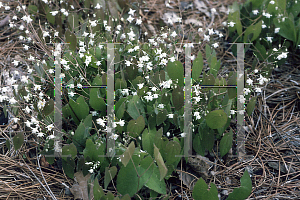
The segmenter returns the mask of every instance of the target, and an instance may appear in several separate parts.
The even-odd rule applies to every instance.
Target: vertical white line
[[[244,47],[244,43],[237,43],[237,100],[238,98],[237,105],[237,151],[238,157],[241,161],[246,154],[245,149],[245,130],[243,129],[244,123],[244,112],[241,112],[245,110],[244,107],[245,107],[244,103],[239,101],[239,98],[243,98],[244,96]]]
[[[62,102],[61,98],[62,92],[62,87],[61,83],[62,81],[60,77],[61,73],[61,44],[57,43],[59,44],[55,44],[55,50],[57,53],[55,57],[55,63],[56,61],[55,68],[55,95],[54,114],[54,123],[55,127],[54,132],[55,137],[54,144],[56,148],[53,149],[55,149],[54,156],[57,157],[61,156],[62,142],[61,140],[62,138],[61,132],[62,128]]]
[[[184,133],[186,133],[186,135],[184,141],[184,155],[186,158],[192,155],[192,116],[191,97],[191,46],[189,46],[187,42],[186,44],[185,51],[185,89],[184,94],[185,99],[184,114]]]
[[[111,139],[111,137],[114,133],[114,129],[113,125],[114,121],[114,75],[114,48],[114,43],[108,43],[107,54],[108,63],[107,70],[107,156],[109,157],[113,157],[115,153],[115,143],[114,139]]]

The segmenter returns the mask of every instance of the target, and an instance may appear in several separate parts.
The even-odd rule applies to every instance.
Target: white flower
[[[271,5],[275,4],[275,1],[272,0],[271,2],[270,0],[270,4],[273,4]]]
[[[170,118],[173,118],[174,114],[168,114],[169,119]]]
[[[244,113],[244,110],[240,110],[237,112],[241,115],[245,114]]]
[[[50,12],[52,15],[53,16],[57,15],[59,11],[52,11]]]
[[[55,125],[51,124],[46,127],[48,130],[49,131],[50,131],[55,127],[53,126]]]
[[[281,28],[275,28],[275,33],[278,33],[280,29]]]
[[[234,115],[235,114],[235,110],[230,110],[230,114]]]
[[[123,127],[125,124],[125,120],[121,120],[120,118],[119,125]]]
[[[232,21],[231,22],[230,21],[228,25],[230,26],[228,27],[234,27],[234,26],[236,23]]]
[[[144,84],[145,83],[140,83],[142,84],[138,84],[136,85],[140,88],[138,89],[142,89]]]
[[[244,92],[246,96],[247,95],[251,92],[249,88],[244,88]]]
[[[176,37],[177,35],[177,34],[174,30],[171,35],[172,37]]]
[[[168,138],[170,136],[170,132],[168,132],[166,134]]]
[[[113,134],[108,138],[115,140],[117,139],[119,135],[115,134]]]
[[[92,168],[88,170],[90,173],[93,173],[94,170]]]
[[[262,26],[262,28],[266,28],[267,27],[264,23]]]
[[[54,139],[56,137],[53,135],[49,135],[48,138],[50,139]]]
[[[104,121],[105,123],[106,121],[100,118],[99,118],[96,120],[97,124],[98,124],[102,126],[106,126],[105,125]]]
[[[270,18],[272,15],[268,13],[265,13],[265,17],[268,18]]]
[[[93,8],[97,9],[100,9],[102,7],[98,2],[97,5]]]
[[[111,26],[107,26],[106,25],[105,30],[110,32],[111,30]]]
[[[253,83],[253,79],[252,81],[249,77],[246,82],[247,83],[250,85],[254,84]]]
[[[130,8],[130,11],[127,13],[130,15],[134,15],[134,12],[137,11]]]
[[[31,110],[27,105],[25,109],[24,109],[26,113],[30,113],[31,111]]]
[[[181,133],[180,135],[181,137],[185,137],[187,133]]]
[[[252,11],[254,15],[257,15],[259,11],[258,10],[254,10]]]
[[[208,28],[209,34],[210,35],[214,34],[214,32],[213,28],[209,29]]]
[[[136,24],[139,25],[143,22],[142,21],[141,18],[140,18],[136,20]]]
[[[169,58],[171,62],[174,62],[175,61],[175,57],[174,56],[170,58]]]
[[[258,70],[256,69],[255,68],[254,73],[258,73]]]
[[[268,39],[266,40],[272,43],[272,38],[274,37],[265,37]]]
[[[256,89],[255,87],[255,92],[260,93],[258,92],[262,92],[261,89],[261,88],[257,87]]]
[[[43,137],[44,135],[44,133],[40,132],[38,134],[37,132],[37,137]]]
[[[134,17],[133,19],[131,15],[127,18],[127,22],[128,20],[130,24],[134,19]]]
[[[209,41],[210,37],[209,35],[204,35],[204,41]]]
[[[75,97],[73,96],[77,93],[75,93],[72,91],[68,93],[71,97]]]
[[[213,44],[212,44],[214,48],[217,48],[219,46],[217,42]]]
[[[97,26],[97,20],[91,21],[92,20],[89,21],[91,26],[93,27]]]
[[[164,108],[164,104],[159,104],[158,107],[159,108],[163,109]]]

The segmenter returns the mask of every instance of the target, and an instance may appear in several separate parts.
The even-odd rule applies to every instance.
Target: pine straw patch
[[[71,197],[65,195],[65,191],[66,187],[70,186],[74,181],[66,177],[63,173],[52,170],[48,168],[41,167],[41,170],[34,165],[27,163],[22,159],[14,158],[4,155],[0,154],[0,199],[42,199],[46,198],[48,199],[52,199],[51,194],[55,194],[56,199],[72,199]]]

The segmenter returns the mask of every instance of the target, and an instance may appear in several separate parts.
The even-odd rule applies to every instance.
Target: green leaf
[[[218,193],[217,189],[214,183],[211,183],[210,188],[210,190],[208,190],[208,186],[207,185],[203,179],[202,176],[196,183],[194,187],[192,195],[195,200],[219,200]]]
[[[143,115],[145,118],[144,114],[145,115],[144,107],[142,101],[141,101],[139,96],[135,95],[136,96],[133,96],[131,100],[129,102],[127,106],[127,111],[130,116],[135,120],[141,115]]]
[[[229,87],[230,85],[232,86],[237,85],[237,79],[236,72],[233,73],[233,74],[229,79],[227,83]],[[229,99],[232,99],[236,97],[237,95],[237,89],[235,88],[228,88],[228,95]]]
[[[100,186],[97,178],[95,178],[94,183],[93,189],[94,199],[96,200],[100,200],[102,196],[103,196],[105,195],[101,186]]]
[[[159,178],[160,174],[159,167],[158,168],[155,164],[154,166],[153,173],[149,180],[145,185],[147,187],[152,190],[153,190],[158,193],[165,195],[166,193],[166,185],[164,181],[165,180],[160,180]]]
[[[171,165],[175,163],[176,161],[177,163],[178,158],[174,156],[181,154],[180,153],[181,151],[181,146],[178,142],[174,141],[169,141],[164,150],[164,157],[166,161],[166,164],[170,164]]]
[[[147,152],[152,156],[153,156],[154,150],[153,144],[154,142],[154,138],[156,134],[156,130],[152,130],[148,131],[148,129],[145,129],[142,135],[142,144],[143,150]]]
[[[122,164],[126,167],[132,156],[134,152],[135,148],[134,142],[132,141],[126,150],[120,158],[121,158],[121,160]]]
[[[160,182],[166,175],[168,170],[167,167],[166,167],[162,157],[160,153],[158,148],[157,148],[154,143],[154,156],[157,164],[159,168],[160,174]]]
[[[228,153],[228,152],[232,147],[233,137],[233,133],[231,129],[230,132],[226,133],[222,138],[220,142],[220,153],[221,157],[222,157]]]
[[[77,151],[76,146],[72,143],[64,146],[63,145],[62,152],[62,156],[63,154],[62,160],[63,158],[66,162],[67,160],[67,156],[70,155],[71,155],[71,156],[74,160],[77,155]]]
[[[172,101],[175,108],[176,111],[177,109],[177,111],[181,109],[184,105],[184,93],[182,89],[183,88],[177,87],[174,90],[173,88],[172,95]]]
[[[45,105],[43,109],[43,114],[46,116],[50,115],[54,110],[54,103],[53,99],[49,99],[49,100]]]
[[[151,156],[148,156],[141,160],[140,164],[137,168],[138,173],[140,177],[138,190],[139,190],[148,182],[150,177],[152,176],[154,167],[155,165],[153,160]]]
[[[83,149],[83,154],[86,159],[88,155],[88,157],[92,160],[95,161],[99,161],[101,163],[104,159],[103,155],[105,154],[105,147],[106,147],[105,143],[102,143],[99,148],[95,143],[94,145],[94,143],[91,139],[87,139],[86,142],[86,146],[84,150]],[[98,142],[101,143],[100,140],[101,142],[100,138]]]
[[[33,5],[29,5],[28,8],[29,15],[30,14],[36,14],[38,10],[37,6]]]
[[[193,148],[197,153],[198,154],[202,156],[204,156],[205,150],[205,149],[204,145],[201,145],[201,140],[200,133],[198,134],[196,134],[194,139],[193,140]]]
[[[106,104],[102,97],[100,97],[100,92],[99,88],[91,88],[90,91],[90,97],[89,102],[91,107],[95,110],[104,112],[105,110],[106,112]]]
[[[110,182],[115,176],[117,172],[117,170],[116,166],[113,166],[109,168],[107,166],[105,169],[104,185],[104,187],[106,190]]]
[[[256,102],[257,98],[257,95],[256,97],[252,97],[247,105],[247,114],[250,116],[252,113],[255,107]]]
[[[174,81],[176,82],[178,78],[178,85],[182,87],[183,85],[184,87],[184,69],[182,63],[179,61],[176,61],[172,62],[168,62],[167,67],[167,73],[170,78]]]
[[[296,31],[294,24],[294,18],[292,13],[290,13],[289,17],[286,17],[284,22],[283,23],[280,19],[280,23],[278,20],[279,20],[278,18],[274,18],[273,21],[276,27],[279,27],[280,29],[278,33],[280,35],[285,38],[294,42],[296,42],[297,38]]]
[[[73,137],[73,141],[75,145],[76,146],[78,151],[80,152],[84,149],[86,142],[86,140],[85,140],[89,135],[90,129],[92,126],[92,116],[91,114],[86,117],[86,119],[82,122],[81,122],[77,128]]]
[[[67,157],[67,159],[66,160],[62,159],[62,166],[64,171],[67,176],[73,179],[74,177],[75,162],[71,157]]]
[[[192,79],[194,80],[198,80],[201,73],[202,73],[203,67],[203,59],[201,51],[199,51],[197,58],[193,61],[192,72]]]
[[[168,113],[166,109],[164,109],[158,113],[156,119],[156,125],[158,126],[164,122],[167,118],[167,115]]]
[[[122,98],[116,103],[115,108],[116,112],[116,116],[118,119],[122,119],[123,115],[124,117],[125,107],[125,102],[123,102],[127,99],[126,98]]]
[[[127,132],[129,132],[129,135],[135,138],[139,136],[142,131],[144,130],[145,126],[145,121],[143,116],[139,116],[136,120],[133,119],[129,121],[127,128]]]
[[[251,38],[250,37],[250,42],[252,42],[257,39],[261,32],[262,26],[262,20],[259,21],[259,22],[254,25],[250,25],[245,31],[244,36],[244,43],[248,42],[248,37],[251,33],[253,34]]]
[[[225,125],[227,121],[227,117],[226,113],[222,110],[215,110],[211,112],[206,116],[206,122],[208,126],[212,129],[216,129],[221,128]]]
[[[24,141],[24,136],[22,132],[20,132],[14,136],[13,139],[13,143],[15,150],[18,150],[22,145]]]
[[[68,29],[65,34],[67,44],[68,42],[69,44],[70,42],[69,47],[74,53],[76,51],[77,41],[76,35],[73,33],[71,33]]]
[[[241,179],[240,178],[241,184],[241,185],[239,188],[235,188],[232,193],[230,193],[227,199],[228,200],[242,200],[247,199],[247,197],[251,194],[252,188],[252,183],[251,179],[247,170],[245,170],[245,171]]]
[[[50,24],[54,25],[55,23],[55,16],[53,16],[49,11],[46,15],[46,18]]]
[[[89,107],[87,103],[85,101],[83,97],[84,96],[79,96],[81,97],[78,97],[76,102],[72,99],[70,99],[69,104],[72,109],[70,110],[75,112],[71,112],[73,119],[75,118],[79,120],[79,122],[83,119],[84,119],[88,116],[89,112]],[[73,114],[75,116],[73,117]]]
[[[127,166],[127,164],[122,167],[121,168],[118,173],[117,178],[117,185],[116,185],[118,192],[120,192],[122,195],[129,194],[132,198],[137,191],[138,185],[138,178],[137,173],[134,166],[132,162],[130,162]],[[124,164],[123,161],[122,163]],[[121,158],[122,160],[122,157]]]

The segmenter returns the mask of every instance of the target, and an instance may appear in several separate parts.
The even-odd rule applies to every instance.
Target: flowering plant
[[[252,42],[253,44],[251,50],[254,54],[259,62],[264,62],[262,69],[264,76],[269,77],[272,69],[281,65],[285,62],[289,52],[295,52],[300,44],[300,26],[299,22],[300,3],[297,1],[275,0],[267,0],[263,1],[257,0],[249,0],[239,6],[237,3],[233,4],[231,11],[228,17],[229,37],[232,42]],[[232,50],[234,54],[236,54],[236,50],[234,47]],[[246,51],[250,48],[250,44],[246,49]],[[253,65],[252,70],[256,67]]]
[[[201,51],[190,57],[192,61],[192,72],[190,76],[171,49],[180,40],[176,32],[169,29],[163,29],[161,34],[149,39],[149,43],[140,44],[138,27],[143,22],[132,7],[118,18],[118,10],[123,11],[119,7],[117,1],[84,1],[84,5],[78,5],[62,2],[58,10],[56,4],[45,0],[38,1],[38,5],[23,6],[18,9],[24,13],[23,22],[17,29],[26,30],[27,38],[19,38],[28,41],[33,38],[36,44],[41,45],[48,56],[46,60],[36,59],[30,55],[29,59],[34,68],[28,66],[27,75],[19,77],[21,84],[14,86],[14,90],[2,89],[2,99],[23,108],[23,112],[16,109],[12,111],[15,123],[23,113],[26,129],[39,138],[40,154],[47,155],[46,159],[50,164],[54,164],[54,152],[59,152],[63,155],[62,160],[63,169],[67,176],[74,178],[75,171],[82,171],[83,175],[90,174],[95,188],[93,195],[98,197],[102,195],[98,180],[105,174],[104,186],[105,190],[112,180],[116,179],[116,188],[119,194],[133,196],[145,186],[149,190],[163,195],[167,194],[165,180],[169,179],[181,159],[175,155],[183,155],[184,139],[188,134],[185,130],[185,113],[191,117],[191,129],[194,152],[204,155],[218,146],[217,152],[221,157],[227,154],[232,146],[233,133],[230,129],[230,121],[236,112],[236,97],[242,104],[250,98],[253,82],[250,78],[245,79],[248,85],[244,91],[245,95],[237,96],[236,88],[210,88],[202,86],[216,86],[237,85],[236,73],[230,71],[228,79],[217,75],[221,67],[221,61],[217,59],[215,49],[219,43],[213,43],[211,48],[209,39],[215,35],[221,39],[222,34],[212,29],[207,30],[205,54],[209,70],[204,69],[204,59]],[[115,58],[114,84],[114,121],[109,125],[107,106],[109,93],[106,89],[109,78],[108,74],[109,64],[108,59]],[[62,131],[55,126],[55,96],[61,91],[55,91],[55,79],[61,79],[62,112],[63,118]],[[35,20],[34,15],[38,15],[47,22],[44,27],[40,27],[35,35],[29,35],[35,31],[31,24]],[[16,72],[10,73],[3,73],[7,85],[12,86],[15,82]],[[22,146],[24,135],[18,133],[13,140],[16,151]],[[185,96],[191,92],[191,111],[185,112]],[[256,97],[250,99],[246,113],[251,114],[254,108]],[[108,49],[108,43],[120,43],[115,45],[114,57]],[[268,80],[260,75],[259,84],[263,85]],[[54,47],[45,43],[64,43],[69,45],[58,45]],[[61,131],[65,134],[60,137],[54,134],[54,131]],[[115,148],[107,146],[109,140],[114,142]],[[185,86],[191,77],[191,89]],[[112,16],[104,16],[104,11],[109,11]],[[67,22],[67,29],[62,28],[62,22]],[[12,65],[19,66],[19,61],[15,60]],[[28,45],[23,46],[26,51],[32,47]],[[113,153],[114,157],[104,157],[109,153]],[[194,47],[190,44],[185,44],[185,48]],[[254,91],[258,93],[262,90],[257,87]],[[64,144],[62,148],[58,140],[62,140]],[[171,43],[165,41],[169,35]],[[114,132],[109,136],[112,128]],[[237,111],[243,114],[244,110]],[[200,192],[195,190],[194,195]],[[61,73],[58,73],[61,65]],[[258,71],[254,71],[256,77]],[[117,166],[119,171],[117,176]]]

